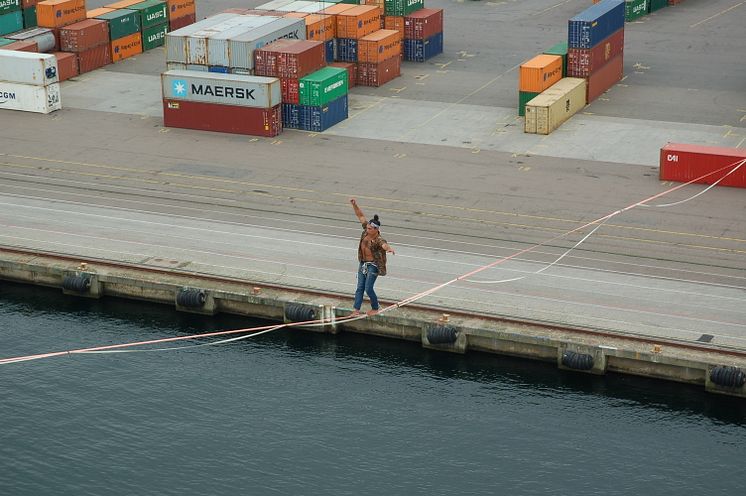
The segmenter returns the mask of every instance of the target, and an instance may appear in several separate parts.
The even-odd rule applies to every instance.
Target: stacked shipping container
[[[518,112],[519,116],[525,115],[525,107],[526,103],[557,82],[562,78],[563,58],[559,55],[540,54],[520,65],[519,70],[519,99]]]
[[[419,62],[423,62],[443,52],[443,9],[420,8],[420,9],[404,15],[404,30],[403,51],[405,60]]]
[[[61,108],[61,98],[59,84],[59,73],[56,59],[54,55],[5,50],[0,50],[0,109],[6,109],[42,113],[46,114]]]

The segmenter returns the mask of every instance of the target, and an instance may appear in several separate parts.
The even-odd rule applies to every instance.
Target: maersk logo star
[[[183,96],[186,94],[187,86],[186,81],[182,80],[174,80],[172,86],[172,92],[174,96]]]

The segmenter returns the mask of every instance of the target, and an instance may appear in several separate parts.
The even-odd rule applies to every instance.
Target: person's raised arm
[[[350,202],[354,210],[355,214],[361,223],[362,224],[366,223],[368,221],[359,207],[355,198],[350,198]]]
[[[383,242],[381,245],[381,247],[388,253],[392,253],[390,254],[395,255],[395,252],[387,242]]]

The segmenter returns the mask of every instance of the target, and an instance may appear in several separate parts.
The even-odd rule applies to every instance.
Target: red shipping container
[[[109,30],[107,21],[95,19],[87,19],[87,20],[72,24],[60,29],[60,46],[62,51],[73,52],[80,52],[85,51],[103,44],[109,44]]]
[[[173,31],[192,24],[196,23],[196,14],[192,13],[181,17],[175,18],[169,20],[169,31]]]
[[[621,54],[612,59],[605,65],[591,74],[587,79],[586,99],[586,103],[590,103],[600,96],[615,84],[623,78],[623,54]]]
[[[109,44],[105,44],[86,51],[78,53],[79,74],[82,74],[99,68],[112,63],[111,49]]]
[[[617,31],[602,41],[594,47],[590,49],[568,48],[568,58],[567,77],[587,77],[607,63],[607,62],[623,52],[624,40],[624,28]]]
[[[270,137],[277,136],[282,131],[281,104],[271,108],[259,108],[167,99],[163,99],[164,126],[209,131]]]
[[[57,60],[59,78],[60,82],[67,80],[78,75],[79,73],[78,58],[76,53],[66,52],[53,52]]]
[[[286,78],[282,77],[284,78],[280,78],[282,102],[285,103],[299,104],[299,79],[295,78]]]
[[[291,46],[297,42],[297,40],[284,39],[280,39],[272,43],[254,51],[254,71],[255,75],[273,77],[277,77],[278,71],[280,52],[284,49]]]
[[[695,182],[699,184],[712,184],[722,178],[737,166],[739,162],[746,160],[746,149],[742,149],[683,144],[669,143],[661,148],[659,174],[661,180],[684,182],[688,182],[714,171],[722,170]],[[723,179],[718,185],[746,188],[746,163]]]
[[[30,52],[38,52],[38,46],[37,42],[29,40],[21,40],[2,46],[2,50],[10,50]]]
[[[293,78],[299,79],[326,66],[324,43],[319,41],[303,40],[290,40],[282,39],[268,45],[254,52],[255,62],[255,74],[263,76]]]
[[[355,86],[357,81],[357,64],[350,62],[334,62],[328,65],[334,67],[342,68],[347,70],[348,76],[348,88],[351,88]]]
[[[379,63],[372,63],[362,62],[357,64],[357,84],[363,86],[372,86],[377,87],[387,83],[400,75],[401,58],[398,55]]]
[[[423,8],[410,14],[404,18],[404,38],[424,40],[443,31],[443,9],[437,9]]]

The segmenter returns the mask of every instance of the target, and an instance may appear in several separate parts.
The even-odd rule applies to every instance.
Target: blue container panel
[[[225,73],[225,74],[229,73],[229,69],[228,67],[218,66],[209,66],[208,70],[209,72],[220,73]]]
[[[282,116],[283,128],[288,129],[300,129],[300,125],[301,105],[293,104],[282,104]]]
[[[325,41],[325,58],[327,63],[332,63],[335,59],[335,50],[336,46],[335,43],[336,39],[332,37],[332,39]]]
[[[442,32],[424,40],[408,39],[404,39],[404,59],[408,61],[423,62],[430,58],[443,52],[443,34]]]
[[[0,15],[0,35],[9,34],[23,29],[23,14],[21,10],[18,10],[13,12],[2,15]]]
[[[624,27],[625,17],[625,2],[621,0],[602,0],[601,2],[593,5],[568,21],[568,48],[582,48],[587,49],[592,48],[618,30]]]
[[[358,50],[358,39],[337,38],[337,60],[347,62],[357,62]]]
[[[348,96],[345,95],[335,100],[334,100],[323,106],[301,106],[300,119],[300,128],[309,131],[321,132],[348,118]]]

